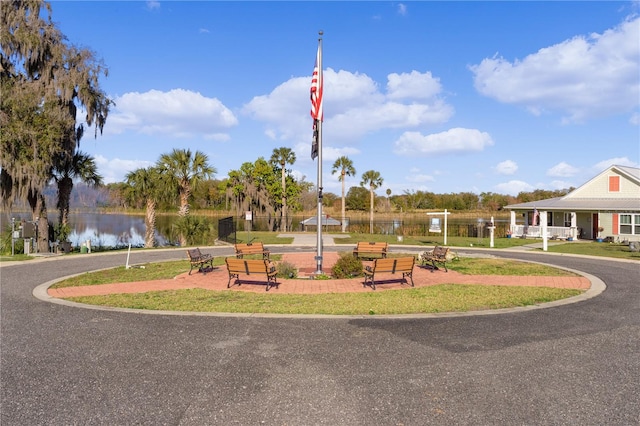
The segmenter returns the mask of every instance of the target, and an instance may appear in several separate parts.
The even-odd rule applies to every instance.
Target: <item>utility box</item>
[[[24,239],[24,253],[25,255],[29,255],[31,252],[31,239]]]

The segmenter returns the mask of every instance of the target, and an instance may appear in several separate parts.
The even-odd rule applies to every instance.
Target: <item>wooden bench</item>
[[[353,255],[358,258],[374,259],[375,258],[386,258],[387,256],[388,244],[385,242],[358,242],[356,247],[353,251]]]
[[[244,255],[262,255],[263,259],[268,260],[270,255],[270,250],[265,248],[262,242],[256,242],[252,243],[241,243],[235,244],[235,250],[237,259],[242,259]]]
[[[374,291],[375,289],[375,279],[376,275],[391,273],[390,274],[402,273],[402,278],[397,278],[408,283],[407,278],[408,276],[411,280],[411,286],[414,286],[412,275],[415,262],[415,257],[411,256],[409,257],[390,258],[380,259],[375,259],[373,265],[366,266],[363,271],[365,276],[364,287],[369,283]]]
[[[424,252],[419,256],[422,265],[430,262],[432,267],[430,272],[434,272],[434,270],[439,269],[436,265],[436,263],[440,264],[444,267],[446,272],[448,272],[447,268],[446,263],[450,261],[453,257],[448,247],[439,246],[435,246],[433,250]]]
[[[199,272],[203,272],[203,269],[205,265],[209,264],[210,267],[213,268],[213,256],[210,254],[205,254],[201,253],[200,248],[194,249],[188,249],[187,253],[190,264],[190,269],[189,274],[190,276],[194,267],[198,268]]]
[[[239,259],[231,257],[227,257],[225,260],[229,274],[228,289],[231,285],[231,280],[235,278],[234,284],[241,285],[240,275],[251,275],[266,276],[266,292],[273,286],[278,286],[277,279],[277,268],[273,263],[266,259]]]

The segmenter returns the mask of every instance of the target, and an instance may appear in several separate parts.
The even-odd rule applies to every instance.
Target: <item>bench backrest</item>
[[[241,243],[235,244],[235,248],[236,252],[242,251],[243,252],[262,252],[265,250],[262,242],[257,242],[253,243]]]
[[[269,263],[267,260],[255,259],[238,259],[230,257],[226,257],[225,260],[229,273],[243,273],[248,275],[253,274],[264,274],[268,273],[269,269]]]
[[[357,245],[356,250],[359,251],[383,251],[387,250],[388,246],[389,245],[385,242],[357,242]]]
[[[439,246],[435,246],[433,252],[433,256],[436,257],[446,257],[447,253],[448,253],[449,249],[448,247]]]
[[[189,259],[191,260],[199,258],[202,256],[201,252],[199,248],[195,248],[197,249],[188,249],[187,252]]]
[[[411,256],[410,257],[390,258],[382,259],[378,259],[374,260],[373,272],[392,272],[390,273],[411,271],[413,269],[415,262],[415,257]]]

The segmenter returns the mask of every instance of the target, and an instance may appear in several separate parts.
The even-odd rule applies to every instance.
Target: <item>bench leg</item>
[[[436,262],[440,264],[442,264],[445,269],[445,272],[448,272],[448,269],[446,265],[446,262],[436,261],[437,260],[432,260],[432,267],[431,272],[434,272],[434,270],[439,269],[436,265]]]
[[[406,277],[408,276],[410,278],[411,282],[411,287],[414,287],[414,282],[412,276],[412,272],[408,273],[403,273],[403,277],[407,282]]]
[[[213,270],[214,269],[213,264],[213,258],[205,262],[203,266],[208,264],[210,268],[211,269]]]
[[[278,287],[277,278],[277,277],[273,276],[275,277],[267,277],[267,282],[266,291],[275,286],[276,287]]]
[[[189,266],[189,275],[191,275],[191,271],[193,271],[193,269],[196,265],[198,268],[198,272],[201,272],[202,269],[202,265],[198,263],[195,263],[195,265],[192,261],[190,268]]]
[[[227,288],[230,288],[231,284],[231,281],[234,277],[235,279],[234,285],[235,284],[236,284],[240,285],[239,276],[238,274],[231,274],[230,272],[229,276],[228,285],[227,283]]]
[[[366,287],[368,283],[374,291],[376,289],[374,280],[374,276],[372,275],[369,277],[365,275],[365,279],[363,285],[363,287]]]

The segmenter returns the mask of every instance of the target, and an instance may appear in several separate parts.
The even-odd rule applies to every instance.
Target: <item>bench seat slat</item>
[[[353,251],[353,255],[358,258],[364,258],[373,259],[373,255],[378,255],[382,258],[386,258],[388,249],[388,244],[385,242],[358,242],[356,246]]]
[[[229,279],[227,288],[231,288],[231,280],[235,279],[234,283],[240,285],[241,283],[240,274],[249,275],[261,275],[266,276],[266,288],[267,292],[273,286],[278,286],[277,279],[277,269],[273,263],[266,259],[242,259],[227,257],[225,260],[229,275]]]
[[[264,247],[263,242],[256,242],[252,243],[239,243],[235,244],[236,257],[240,259],[245,255],[260,254],[263,256],[263,259],[269,259],[270,254],[270,250]]]
[[[375,278],[376,274],[389,273],[393,274],[402,273],[402,281],[407,282],[407,277],[411,278],[411,285],[413,288],[414,284],[412,274],[415,263],[415,259],[412,255],[411,257],[377,259],[375,259],[373,265],[365,268],[364,273],[365,274],[364,287],[368,284],[375,290]]]

